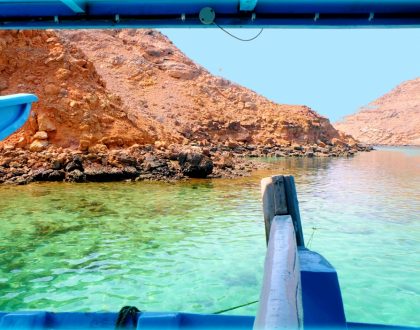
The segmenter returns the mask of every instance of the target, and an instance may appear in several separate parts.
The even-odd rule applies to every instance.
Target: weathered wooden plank
[[[268,243],[271,224],[271,222],[275,215],[274,211],[275,207],[274,205],[273,190],[272,177],[268,177],[261,180],[261,184],[262,202],[263,206],[263,210],[265,229],[266,237],[266,241]]]
[[[263,206],[264,219],[265,223],[266,235],[266,239],[268,243],[268,241],[272,219],[273,219],[275,215],[284,215],[288,214],[286,196],[284,181],[283,176],[275,176],[271,177],[265,178],[261,181],[261,187]]]
[[[299,259],[297,253],[296,239],[292,217],[287,215],[285,216],[275,216],[272,222],[270,233],[268,248],[265,261],[263,286],[261,292],[259,309],[254,324],[254,329],[300,329],[303,325],[303,318],[302,297],[300,281],[300,272]]]
[[[293,176],[284,176],[284,184],[286,192],[287,205],[289,213],[292,217],[296,233],[296,237],[297,245],[304,247],[304,240],[303,231],[301,223],[300,213],[299,206],[294,178]]]
[[[285,187],[284,178],[283,176],[274,176],[272,178],[274,197],[273,195],[274,201],[275,209],[274,211],[275,215],[286,215],[289,213],[287,204]]]
[[[277,215],[282,215],[291,214],[295,228],[297,244],[299,246],[304,246],[304,241],[296,189],[293,176],[271,176],[273,177],[264,178],[261,182],[262,196],[264,217],[267,243],[268,241],[272,219]]]

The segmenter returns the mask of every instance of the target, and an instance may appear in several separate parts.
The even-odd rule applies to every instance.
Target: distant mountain
[[[364,143],[381,145],[420,145],[420,77],[415,79],[404,82],[385,95],[372,102],[367,106],[362,108],[355,114],[348,116],[341,122],[334,124],[337,129],[351,135],[355,138]]]

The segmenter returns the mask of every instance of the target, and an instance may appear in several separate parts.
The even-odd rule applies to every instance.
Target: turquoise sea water
[[[348,321],[420,326],[420,149],[385,148],[375,152],[359,154],[350,159],[285,159],[272,162],[272,169],[256,172],[252,177],[229,180],[204,180],[174,183],[38,184],[17,187],[0,186],[0,311],[39,309],[58,311],[116,311],[127,304],[151,311],[177,310],[210,313],[258,299],[265,255],[265,240],[261,207],[259,182],[262,177],[274,174],[292,174],[296,178],[306,242],[309,247],[323,254],[338,270]],[[231,313],[255,314],[256,304]]]

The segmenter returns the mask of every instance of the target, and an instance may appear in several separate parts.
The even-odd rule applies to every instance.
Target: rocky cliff
[[[214,165],[213,175],[235,175],[251,170],[237,156],[313,156],[350,155],[359,149],[354,139],[335,130],[328,120],[307,107],[275,104],[247,89],[211,74],[185,56],[162,34],[153,30],[110,30],[82,31],[0,31],[0,95],[22,92],[36,93],[41,101],[34,104],[30,120],[22,129],[1,143],[0,175],[2,181],[59,180],[65,179],[70,181],[99,180],[141,177],[146,178],[162,177],[200,176],[211,174]],[[202,167],[205,172],[196,171]]]
[[[170,140],[163,132],[161,125],[142,117],[133,118],[119,96],[108,89],[104,81],[97,72],[92,62],[88,60],[81,50],[74,46],[62,44],[54,32],[12,31],[0,31],[0,94],[5,95],[10,93],[29,92],[38,95],[40,101],[34,104],[30,119],[23,129],[8,139],[6,144],[38,151],[43,149],[42,144],[33,143],[33,141],[44,141],[44,145],[85,150],[100,143],[110,147],[127,146],[137,143],[145,144],[154,142],[158,136]],[[40,131],[44,133],[36,135]]]
[[[140,114],[161,123],[176,137],[181,137],[184,143],[196,142],[201,145],[220,144],[253,144],[278,145],[291,143],[314,144],[320,141],[328,143],[335,138],[340,138],[339,134],[331,125],[327,119],[320,116],[307,107],[275,104],[245,88],[234,84],[224,79],[212,76],[206,70],[194,63],[177,49],[165,36],[155,30],[134,30],[108,31],[59,31],[61,40],[82,50],[90,61],[95,63],[96,68],[110,90],[121,97],[133,116]]]
[[[348,116],[341,122],[334,124],[336,128],[354,137],[364,143],[380,145],[420,145],[420,77],[416,79],[404,82],[388,93],[372,102],[367,106],[362,108],[358,113]]]

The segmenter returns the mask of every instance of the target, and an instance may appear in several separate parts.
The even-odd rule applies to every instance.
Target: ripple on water
[[[177,310],[209,313],[256,300],[259,296],[265,250],[265,239],[260,202],[259,181],[262,177],[276,173],[289,173],[296,177],[306,241],[315,250],[325,255],[338,270],[348,319],[352,321],[394,324],[420,325],[420,279],[418,268],[420,238],[419,154],[388,150],[361,154],[349,159],[284,159],[272,163],[272,169],[255,173],[252,177],[232,180],[195,180],[173,184],[151,183],[38,184],[21,187],[0,187],[0,310],[115,311],[128,304],[148,310]],[[242,314],[255,314],[257,304],[232,312]]]

